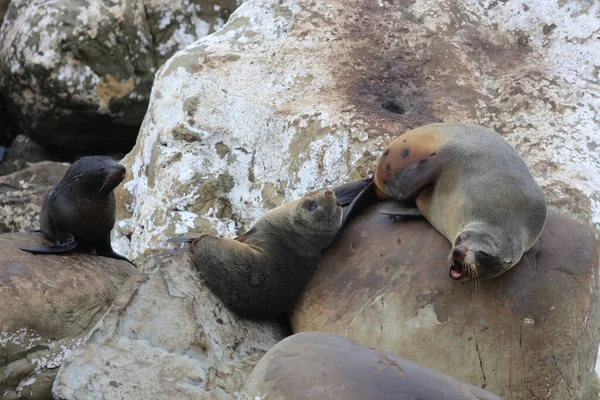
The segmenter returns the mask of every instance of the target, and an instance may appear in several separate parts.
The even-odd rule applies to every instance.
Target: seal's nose
[[[334,192],[332,190],[329,190],[325,191],[325,196],[328,198],[330,198],[334,196]]]
[[[464,262],[465,257],[466,257],[467,250],[468,249],[463,246],[456,246],[452,251],[452,257],[455,262],[459,262],[460,263]]]

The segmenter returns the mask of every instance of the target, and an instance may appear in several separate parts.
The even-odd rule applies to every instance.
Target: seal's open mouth
[[[456,280],[463,280],[468,279],[468,271],[466,266],[460,263],[456,262],[455,261],[450,268],[449,275],[451,279]]]

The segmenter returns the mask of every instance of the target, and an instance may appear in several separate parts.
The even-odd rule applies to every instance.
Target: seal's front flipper
[[[386,182],[385,188],[386,194],[393,198],[402,202],[411,200],[417,197],[419,193],[434,183],[439,175],[447,160],[443,155],[433,153],[432,155],[424,158],[417,162],[407,165],[399,171]]]
[[[333,189],[335,195],[337,200],[342,206],[346,206],[352,203],[353,200],[372,182],[372,178],[368,178],[362,180],[351,182],[337,187]]]
[[[132,265],[137,268],[135,264],[125,257],[115,252],[112,248],[110,238],[110,234],[108,234],[102,242],[96,245],[96,254],[100,256],[126,261]]]
[[[19,248],[23,251],[30,252],[36,254],[60,254],[68,252],[76,248],[77,244],[76,242],[72,242],[64,244],[58,244],[53,246],[49,246],[30,248]]]
[[[182,236],[178,237],[173,237],[168,239],[167,242],[178,243],[192,243],[193,241],[199,239],[196,237],[191,237]]]
[[[125,257],[115,252],[111,249],[110,251],[98,252],[98,250],[96,251],[97,255],[114,259],[126,261],[132,265],[137,268],[137,265],[135,264]]]

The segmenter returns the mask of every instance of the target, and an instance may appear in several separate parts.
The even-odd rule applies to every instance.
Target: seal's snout
[[[326,190],[325,193],[325,197],[328,198],[332,198],[334,196],[334,192],[331,190]]]
[[[108,172],[110,176],[111,176],[120,180],[124,179],[126,172],[126,168],[120,164],[116,164],[110,168]]]
[[[451,255],[451,265],[449,273],[450,278],[456,280],[466,280],[470,279],[469,269],[466,263],[467,253],[468,249],[464,246],[457,246],[453,248]]]

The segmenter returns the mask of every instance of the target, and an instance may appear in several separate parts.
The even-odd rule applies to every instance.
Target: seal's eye
[[[488,253],[481,251],[477,251],[477,256],[480,258],[484,258],[486,259],[491,257]]]
[[[318,206],[316,202],[306,202],[308,203],[304,203],[304,208],[305,208],[310,211],[314,211]]]

